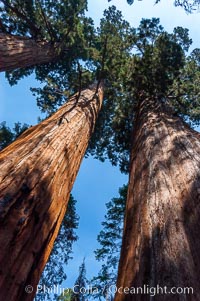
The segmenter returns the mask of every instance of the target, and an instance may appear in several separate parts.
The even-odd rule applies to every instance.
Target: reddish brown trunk
[[[42,41],[37,43],[35,40],[29,38],[0,33],[0,72],[5,71],[10,71],[15,69],[20,68],[30,67],[38,64],[47,63],[55,59],[59,55],[56,51],[54,46],[47,42]]]
[[[13,143],[0,153],[0,251],[0,301],[25,301],[32,300],[41,274],[52,248],[66,209],[70,193],[82,159],[85,153],[102,101],[103,94],[102,87],[99,87],[97,96],[95,88],[87,89],[82,92],[78,101],[73,97],[68,103],[63,106],[52,116],[38,125],[30,128]],[[28,284],[34,288],[34,293],[30,294],[26,293],[25,289]]]
[[[200,300],[200,287],[199,283],[200,267],[200,207],[199,203],[200,199],[200,135],[190,128],[164,106],[154,101],[146,100],[141,104],[137,118],[131,160],[131,167],[122,248],[119,269],[117,287],[133,287],[137,288],[146,285],[146,289],[159,286],[171,292],[167,294],[158,287],[158,294],[152,297],[154,293],[152,288],[150,294],[143,294],[139,288],[139,294],[134,294],[134,288],[127,294],[116,293],[115,301],[133,300],[142,301],[152,300],[167,301]],[[192,287],[189,294],[181,293],[181,288]],[[174,287],[179,288],[179,293],[173,294],[170,290]]]

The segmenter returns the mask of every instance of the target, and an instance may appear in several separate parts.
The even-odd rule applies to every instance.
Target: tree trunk
[[[0,72],[5,71],[11,71],[18,68],[23,68],[30,67],[36,65],[53,61],[58,55],[54,46],[48,42],[40,41],[42,42],[36,42],[35,40],[25,37],[15,36],[3,33],[0,33]]]
[[[124,230],[117,285],[118,288],[136,288],[122,294],[122,289],[115,295],[115,301],[130,300],[144,301],[151,300],[167,301],[200,300],[200,287],[199,283],[200,267],[200,238],[199,234],[200,228],[200,135],[171,112],[165,105],[151,100],[141,102],[135,124],[136,126],[133,136],[133,145],[131,157],[131,165]],[[182,289],[192,286],[189,295],[186,288],[184,295]],[[158,290],[153,298],[155,289]],[[137,291],[138,287],[143,287]]]
[[[51,251],[65,213],[70,193],[82,159],[85,153],[89,139],[93,131],[98,112],[101,106],[103,94],[103,88],[101,84],[97,90],[94,86],[81,92],[79,99],[75,96],[48,119],[24,132],[18,139],[0,153],[0,250],[0,301],[28,301],[33,299],[40,276]],[[31,291],[33,286],[33,294],[25,291]]]

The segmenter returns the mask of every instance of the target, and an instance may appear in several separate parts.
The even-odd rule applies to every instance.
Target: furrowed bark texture
[[[66,210],[68,199],[82,159],[85,153],[102,101],[103,93],[102,86],[99,86],[98,95],[95,87],[82,91],[79,100],[75,96],[52,116],[38,125],[30,128],[25,132],[13,143],[0,153],[0,276],[0,301],[25,301],[33,300],[38,281],[52,248]],[[28,284],[35,288],[32,294],[25,291]]]
[[[58,55],[56,51],[54,46],[47,42],[37,42],[32,39],[24,37],[10,35],[8,34],[0,33],[0,72],[5,71],[10,71],[19,68],[24,68],[33,66],[39,64],[47,63],[53,61]]]
[[[141,103],[135,124],[136,126],[133,138],[133,146],[131,160],[131,164],[125,222],[118,276],[117,287],[136,287],[142,287],[144,292],[144,285],[151,287],[166,287],[168,293],[174,287],[178,288],[193,287],[193,295],[191,289],[189,295],[186,288],[185,293],[172,293],[167,294],[158,289],[157,294],[153,297],[149,294],[134,293],[134,289],[127,294],[117,293],[114,301],[130,300],[145,301],[150,300],[169,301],[200,300],[200,286],[199,282],[200,268],[200,149],[200,135],[195,131],[191,129],[162,104],[158,103],[154,100],[146,100]]]

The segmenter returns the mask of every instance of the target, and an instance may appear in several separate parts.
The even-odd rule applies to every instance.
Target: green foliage
[[[54,110],[64,101],[66,101],[66,95],[62,95],[53,89],[51,85],[49,88],[49,79],[59,87],[59,92],[63,86],[64,91],[69,90],[69,93],[74,93],[79,85],[79,76],[77,73],[77,68],[79,61],[83,62],[89,60],[94,32],[93,23],[92,19],[85,17],[85,12],[87,8],[87,0],[65,0],[61,1],[43,0],[33,0],[29,1],[15,0],[0,0],[0,16],[1,20],[0,31],[12,34],[29,37],[39,41],[43,41],[48,42],[54,48],[58,55],[58,57],[56,61],[24,69],[18,69],[11,72],[7,72],[6,75],[11,85],[16,84],[18,80],[30,74],[34,71],[37,80],[39,80],[44,88],[37,91],[43,96],[37,101],[42,110],[50,113]]]
[[[57,300],[60,301],[71,301],[72,299],[73,290],[69,288],[65,290],[64,293],[65,294],[60,295]]]
[[[11,131],[9,127],[6,126],[6,122],[2,122],[0,125],[0,150],[1,150],[11,143],[14,139],[14,135],[12,131]]]
[[[129,84],[132,88],[132,92],[137,99],[141,94],[146,97],[150,97],[155,96],[160,97],[167,96],[173,82],[178,76],[185,63],[185,55],[184,50],[187,51],[192,41],[188,38],[188,30],[179,27],[174,29],[174,33],[170,34],[164,31],[163,27],[159,23],[159,19],[153,18],[152,20],[144,19],[141,22],[139,27],[136,32],[135,42],[138,52],[132,57],[132,65],[131,78]]]
[[[64,291],[64,294],[60,295],[57,300],[60,301],[84,301],[86,300],[84,291],[86,290],[86,285],[88,281],[87,282],[86,274],[85,259],[83,259],[83,261],[80,267],[79,268],[79,274],[75,282],[73,289],[71,289],[69,288]],[[80,289],[84,288],[83,289],[83,290]]]
[[[123,20],[121,12],[116,10],[117,9],[113,6],[104,12],[104,17],[101,21],[100,27],[95,30],[91,19],[87,19],[85,23],[85,32],[87,32],[87,37],[84,46],[87,51],[87,55],[73,61],[70,68],[66,66],[63,70],[61,65],[58,72],[49,72],[46,75],[46,83],[42,88],[32,89],[37,97],[38,104],[43,112],[50,114],[56,110],[58,106],[59,106],[68,99],[69,95],[88,86],[91,83],[103,77],[106,81],[106,87],[108,88],[111,80],[114,89],[116,83],[124,77],[125,73],[127,59],[130,54],[130,48],[132,40],[132,30],[128,22]],[[64,64],[70,64],[67,60]]]
[[[77,230],[79,217],[77,216],[75,207],[76,201],[71,194],[70,199],[68,204],[67,211],[65,215],[58,235],[55,241],[54,246],[49,259],[46,265],[42,275],[40,279],[39,285],[42,287],[51,288],[54,286],[61,285],[64,280],[66,280],[67,276],[65,270],[65,268],[69,260],[73,258],[71,256],[72,254],[72,246],[74,242],[78,239],[77,235],[74,233],[76,228]],[[40,292],[36,295],[35,300],[41,301],[45,300],[50,299],[50,294],[47,289],[43,292]]]
[[[23,124],[23,125],[19,122],[15,123],[13,130],[12,130],[7,126],[5,121],[0,123],[0,150],[1,150],[7,146],[11,143],[22,133],[29,127],[27,124]]]
[[[0,10],[2,25],[1,30],[7,33],[30,37],[37,40],[45,40],[54,43],[62,42],[69,46],[73,43],[73,39],[78,39],[82,35],[81,24],[82,18],[87,7],[87,1],[83,0],[70,1],[70,0],[55,1],[49,0],[33,0],[29,1],[17,0],[1,0],[1,6]]]
[[[105,89],[103,107],[97,122],[96,130],[90,142],[90,145],[88,151],[102,161],[108,157],[115,166],[119,162],[122,169],[126,166],[124,161],[129,153],[130,141],[126,140],[127,132],[130,128],[129,125],[133,117],[132,112],[132,106],[131,102],[127,101],[128,97],[127,90],[125,84],[127,74],[129,74],[130,64],[130,59],[132,56],[132,46],[134,41],[135,29],[131,28],[130,24],[123,19],[122,13],[113,6],[104,12],[104,18],[101,19],[100,28],[98,28],[98,32],[99,48],[102,56],[105,49],[105,57],[102,68],[105,85]],[[123,130],[122,124],[126,129],[126,131]],[[127,150],[127,154],[124,153],[125,148]],[[119,128],[118,123],[121,123]],[[115,131],[116,135],[112,133]]]
[[[113,199],[106,204],[107,209],[107,213],[105,216],[105,220],[102,224],[103,228],[98,235],[97,239],[101,247],[95,251],[96,259],[103,263],[101,269],[98,274],[98,276],[94,277],[91,281],[93,287],[97,287],[99,294],[94,294],[95,299],[103,296],[105,298],[108,292],[108,288],[116,283],[117,271],[122,240],[123,228],[124,216],[126,203],[127,191],[127,185],[125,185],[119,189],[119,197]]]
[[[175,109],[176,112],[192,126],[200,124],[200,104],[199,106],[200,98],[200,91],[199,87],[200,77],[200,49],[196,49],[192,51],[191,55],[187,57],[186,62],[180,73],[178,78],[173,82],[172,90],[175,93],[169,95],[168,99],[171,100],[171,103]]]
[[[32,93],[37,99],[37,104],[43,113],[44,112],[48,114],[46,115],[50,115],[56,111],[62,104],[66,102],[71,95],[82,89],[87,87],[89,83],[93,83],[92,74],[85,68],[81,67],[80,75],[79,76],[78,66],[80,65],[78,61],[73,63],[71,66],[67,66],[69,61],[64,61],[59,67],[58,73],[51,70],[46,76],[44,81],[42,87],[38,88],[31,88]],[[63,69],[63,64],[67,65]],[[80,77],[81,75],[81,83],[80,81]]]
[[[74,44],[67,50],[66,55],[56,62],[52,62],[47,65],[36,66],[35,70],[36,78],[42,82],[42,88],[32,88],[33,95],[37,96],[37,103],[41,110],[49,115],[56,111],[62,104],[68,100],[69,96],[86,87],[94,81],[94,66],[92,63],[92,58],[95,53],[95,49],[93,43],[95,40],[95,34],[92,18],[83,18],[79,32],[81,38],[74,40]]]
[[[79,268],[79,274],[75,282],[73,292],[72,294],[71,301],[84,301],[86,300],[86,296],[85,295],[82,291],[81,289],[86,289],[87,280],[86,275],[85,259],[84,258],[83,262]]]
[[[199,124],[200,118],[199,110],[200,106],[199,92],[200,94],[199,77],[199,50],[197,49],[190,54],[187,53],[192,42],[188,34],[188,30],[180,27],[175,28],[172,33],[167,33],[159,23],[159,19],[154,18],[150,20],[144,18],[137,29],[130,28],[126,31],[133,33],[129,39],[128,53],[121,50],[125,58],[121,66],[116,59],[115,64],[106,63],[110,74],[106,79],[106,89],[105,98],[102,111],[98,120],[95,132],[90,143],[88,151],[103,161],[108,157],[114,165],[119,164],[122,172],[128,172],[129,164],[129,156],[132,138],[131,137],[134,127],[134,118],[137,111],[138,103],[143,99],[154,97],[169,104],[178,115],[195,125]],[[123,23],[122,19],[118,17],[116,22]],[[114,45],[114,39],[116,35],[113,34],[112,44]],[[118,12],[114,12],[116,16]]]

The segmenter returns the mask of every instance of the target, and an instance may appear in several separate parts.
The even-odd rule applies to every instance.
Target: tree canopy
[[[38,88],[32,88],[33,93],[37,96],[37,103],[41,110],[49,115],[56,110],[62,103],[66,102],[70,94],[80,90],[96,80],[104,78],[105,88],[103,108],[100,113],[95,132],[90,142],[88,153],[103,161],[108,157],[114,165],[119,164],[122,171],[127,173],[131,142],[131,135],[134,125],[134,118],[138,103],[142,98],[155,97],[168,104],[175,113],[180,115],[187,122],[197,125],[200,119],[199,110],[199,74],[200,50],[196,49],[188,53],[192,43],[187,29],[177,26],[172,33],[167,33],[160,24],[159,19],[142,19],[138,28],[134,28],[123,18],[122,13],[112,6],[105,11],[99,27],[95,29],[92,19],[85,17],[86,1],[78,1],[76,5],[73,1],[67,0],[62,3],[71,8],[71,12],[75,26],[70,29],[69,20],[60,24],[57,15],[60,14],[63,20],[68,18],[68,11],[62,10],[61,2],[41,1],[32,1],[31,8],[17,5],[14,0],[12,5],[26,11],[28,16],[34,15],[31,19],[38,28],[47,26],[44,23],[47,17],[52,27],[53,35],[45,29],[45,33],[41,32],[42,38],[47,39],[53,43],[59,43],[64,40],[66,51],[62,52],[62,59],[56,62],[34,67],[36,76],[43,84]],[[11,33],[32,35],[29,22],[17,11],[9,7],[10,2],[3,0],[4,6],[1,11],[4,28],[11,27]],[[30,73],[30,69],[27,70],[16,70],[21,74],[16,75],[15,71],[8,75],[11,83],[15,83],[21,76]],[[70,33],[64,38],[66,27]],[[12,14],[16,17],[9,23]]]
[[[37,96],[37,103],[42,111],[50,114],[56,110],[62,103],[67,101],[69,95],[75,91],[79,91],[90,83],[103,77],[105,85],[105,94],[103,107],[98,120],[95,132],[87,152],[102,160],[109,158],[114,165],[119,164],[122,171],[127,172],[134,118],[138,103],[141,98],[156,97],[165,102],[172,108],[174,112],[193,124],[198,124],[200,119],[199,110],[199,74],[200,49],[195,49],[189,54],[189,48],[192,43],[187,29],[177,26],[172,33],[167,33],[160,24],[159,19],[142,19],[138,28],[134,28],[123,18],[122,13],[112,6],[105,11],[99,27],[95,29],[93,22],[90,18],[85,17],[86,1],[80,1],[76,2],[69,0],[55,3],[51,1],[33,1],[28,5],[19,1],[13,1],[11,6],[9,1],[1,0],[2,30],[16,34],[45,39],[62,49],[62,58],[56,62],[34,67],[36,76],[43,84],[38,88],[32,88],[33,93]],[[15,83],[17,79],[32,72],[34,68],[23,70],[17,70],[8,74],[10,82]],[[38,29],[31,27],[30,19]]]
[[[200,79],[199,49],[194,49],[190,54],[188,52],[193,40],[190,39],[188,30],[181,27],[176,27],[172,33],[167,33],[160,24],[159,19],[154,18],[152,19],[142,19],[138,28],[132,28],[126,23],[126,31],[125,36],[129,42],[129,47],[125,46],[126,52],[121,49],[121,59],[117,58],[116,61],[109,60],[108,64],[110,77],[106,77],[106,89],[103,109],[98,120],[96,130],[91,141],[89,150],[99,158],[103,160],[108,157],[114,165],[119,164],[122,171],[128,172],[128,165],[131,142],[131,135],[134,125],[134,118],[139,101],[146,98],[154,97],[163,102],[167,103],[169,107],[173,110],[175,114],[179,114],[184,120],[197,125],[200,119],[199,108],[199,98],[200,92],[198,83]],[[111,24],[115,24],[115,28],[120,24],[124,26],[123,18],[118,18],[116,8],[112,7],[106,12],[110,18],[114,14],[117,19],[112,18]],[[111,43],[117,45],[114,41],[116,35],[112,34]]]

